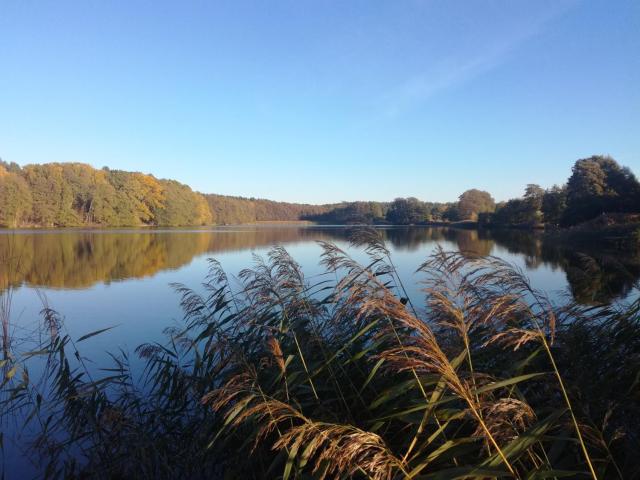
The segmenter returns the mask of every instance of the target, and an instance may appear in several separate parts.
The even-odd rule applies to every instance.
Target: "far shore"
[[[411,224],[395,224],[388,222],[362,223],[341,223],[321,222],[305,220],[286,220],[260,221],[241,223],[198,225],[144,225],[112,226],[97,225],[55,226],[24,225],[16,228],[0,227],[0,232],[27,231],[70,231],[103,230],[113,231],[122,230],[163,230],[186,229],[202,229],[226,227],[243,227],[258,226],[262,227],[295,226],[370,227],[437,227],[463,229],[493,230],[508,229],[534,231],[543,231],[558,235],[570,233],[575,234],[598,234],[607,233],[619,236],[636,235],[640,232],[640,215],[610,215],[604,214],[595,219],[575,226],[564,227],[542,223],[498,224],[483,224],[477,221],[469,220],[452,222],[442,221],[428,221]]]

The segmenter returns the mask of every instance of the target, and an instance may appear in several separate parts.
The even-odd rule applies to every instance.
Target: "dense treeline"
[[[455,203],[439,203],[425,202],[412,197],[395,199],[392,203],[370,202],[360,202],[344,203],[318,215],[311,215],[306,219],[328,223],[359,224],[384,223],[399,225],[422,224],[432,222],[444,222],[477,221],[482,225],[530,225],[543,224],[562,226],[570,226],[590,220],[604,213],[640,213],[640,184],[630,169],[621,166],[609,156],[594,156],[576,161],[566,185],[552,187],[546,190],[535,184],[526,185],[524,197],[497,204],[489,192],[473,189],[465,191]]]
[[[397,198],[391,203],[379,202],[359,202],[343,203],[321,214],[309,216],[305,219],[324,223],[347,224],[382,224],[405,225],[422,224],[432,222],[453,222],[463,220],[477,220],[479,214],[486,212],[493,212],[495,208],[495,202],[489,193],[472,188],[461,195],[458,202],[454,203],[424,202],[414,197]]]
[[[572,226],[592,219],[604,213],[640,213],[640,184],[633,173],[608,156],[593,156],[577,161],[566,184],[545,189],[535,184],[527,185],[523,197],[496,204],[489,192],[476,189],[466,190],[455,203],[424,202],[415,198],[397,198],[392,202],[343,202],[338,204],[310,205],[193,192],[189,187],[172,180],[161,180],[146,174],[104,169],[97,170],[88,165],[76,163],[56,163],[21,167],[14,163],[0,162],[0,226],[8,227],[31,226],[57,227],[90,225],[103,226],[168,226],[216,224],[221,225],[276,221],[309,221],[338,224],[386,224],[405,225],[441,222],[477,221],[481,226],[504,225],[539,225]]]
[[[318,215],[311,215],[304,218],[306,219],[323,223],[346,224],[383,224],[406,225],[416,224],[433,221],[443,221],[454,204],[444,203],[425,202],[413,197],[408,198],[397,198],[392,202],[344,202],[330,210]]]
[[[2,162],[0,166],[0,225],[6,227],[34,226],[55,227],[94,225],[102,226],[183,225],[201,225],[211,223],[211,214],[203,196],[193,191],[187,186],[171,180],[161,180],[147,174],[114,170],[104,168],[99,170],[82,163],[54,163],[21,167],[14,163],[9,164]]]
[[[298,221],[325,213],[332,209],[334,205],[313,205],[271,201],[271,200],[207,194],[205,197],[211,212],[213,223],[221,225],[229,224],[250,223],[266,221]]]
[[[543,223],[558,226],[571,226],[591,220],[603,214],[620,213],[640,213],[640,183],[629,168],[621,166],[610,156],[593,156],[578,161],[574,164],[571,175],[565,185],[561,186],[556,185],[546,190],[535,184],[527,185],[524,196],[497,205],[494,212],[480,215],[479,220],[482,224],[493,225],[531,225]]]
[[[329,210],[315,215],[307,215],[305,219],[322,223],[341,224],[365,224],[382,223],[389,208],[389,204],[381,202],[344,202],[335,206]]]

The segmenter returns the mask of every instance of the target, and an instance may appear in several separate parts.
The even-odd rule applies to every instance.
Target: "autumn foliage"
[[[45,227],[94,226],[169,226],[210,224],[212,220],[208,206],[202,195],[192,191],[189,187],[174,181],[157,179],[151,175],[135,172],[127,172],[105,168],[98,170],[86,164],[76,163],[53,163],[20,167],[15,164],[0,164],[0,226],[9,227],[34,226]]]

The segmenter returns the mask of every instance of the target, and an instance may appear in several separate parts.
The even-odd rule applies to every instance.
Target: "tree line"
[[[593,156],[576,161],[566,184],[545,189],[536,184],[527,184],[523,197],[497,203],[489,192],[471,188],[460,195],[457,202],[445,203],[424,202],[415,198],[397,198],[392,202],[360,202],[344,203],[320,214],[308,216],[309,220],[331,223],[373,223],[405,225],[439,222],[477,222],[482,226],[513,225],[535,225],[544,223],[555,226],[572,226],[592,219],[604,213],[640,213],[640,184],[629,168],[621,166],[610,156]]]
[[[614,159],[608,156],[593,156],[588,158],[577,160],[573,167],[571,175],[565,185],[556,185],[545,190],[536,184],[527,184],[523,197],[497,204],[494,211],[481,214],[478,219],[481,224],[494,225],[529,225],[542,224],[566,227],[576,225],[593,219],[603,214],[617,214],[640,213],[640,183],[631,170],[618,164]]]
[[[157,179],[152,175],[103,168],[99,170],[82,163],[55,163],[20,166],[14,163],[1,162],[0,167],[0,225],[6,227],[36,226],[45,227],[62,227],[96,225],[101,226],[168,226],[209,224],[212,220],[208,205],[203,196],[193,191],[188,186],[172,180]]]
[[[570,226],[590,220],[604,213],[640,213],[640,184],[629,168],[620,166],[613,158],[606,156],[594,156],[577,161],[566,184],[545,189],[536,184],[527,184],[523,197],[496,203],[490,193],[476,189],[466,190],[455,203],[424,202],[416,198],[398,198],[391,202],[348,202],[320,205],[301,204],[194,192],[190,187],[173,180],[156,179],[153,175],[103,168],[99,170],[82,163],[56,163],[21,166],[0,161],[0,226],[13,228],[24,226],[57,227],[94,225],[99,226],[177,226],[309,220],[323,223],[346,224],[385,224],[406,225],[439,222],[477,221],[481,226],[543,224],[561,226]]]
[[[299,221],[320,215],[331,210],[334,205],[316,205],[271,201],[271,200],[220,195],[216,194],[206,194],[204,196],[208,204],[214,223],[219,225],[273,221]]]
[[[332,206],[298,204],[251,198],[201,194],[174,180],[157,179],[153,175],[103,168],[99,170],[83,163],[54,163],[22,166],[0,160],[0,226],[12,228],[21,227],[128,226],[184,226],[249,223],[264,221],[299,221],[305,217],[328,211]]]
[[[489,193],[473,189],[465,192],[460,196],[459,201],[446,203],[422,201],[414,197],[402,198],[397,198],[391,202],[344,202],[325,212],[315,215],[308,215],[305,219],[324,223],[347,224],[378,224],[411,225],[435,222],[453,222],[463,220],[476,220],[479,212],[491,211],[495,210],[495,202]]]

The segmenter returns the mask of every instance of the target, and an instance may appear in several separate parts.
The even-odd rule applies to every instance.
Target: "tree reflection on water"
[[[163,270],[176,269],[189,263],[194,257],[204,254],[215,255],[223,252],[247,250],[276,244],[287,245],[323,240],[340,242],[348,240],[349,229],[325,227],[238,227],[208,230],[90,231],[24,232],[6,232],[0,235],[0,288],[22,286],[82,289],[100,283],[151,276]],[[564,271],[574,299],[583,304],[605,303],[629,294],[640,277],[640,256],[637,251],[607,250],[595,245],[573,245],[552,240],[543,233],[514,230],[469,230],[445,228],[404,227],[382,229],[386,242],[395,250],[421,254],[439,243],[476,255],[500,255],[500,249],[521,257],[527,270],[534,270],[543,265]]]

